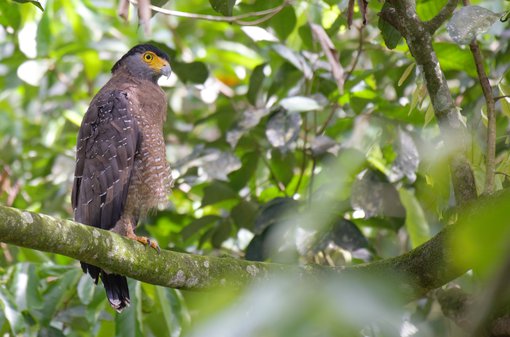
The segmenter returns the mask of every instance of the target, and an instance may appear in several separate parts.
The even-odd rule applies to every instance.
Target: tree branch
[[[317,278],[325,274],[337,277],[356,274],[365,275],[375,275],[383,278],[402,277],[400,288],[408,300],[418,298],[427,292],[449,282],[466,272],[457,268],[447,241],[451,229],[445,229],[425,244],[403,255],[394,258],[346,268],[325,267],[313,265],[299,266],[247,261],[237,259],[203,256],[162,250],[160,254],[138,243],[111,232],[41,214],[0,206],[0,240],[6,243],[67,256],[98,266],[109,271],[152,284],[181,289],[204,289],[221,286],[230,287],[237,287],[259,278],[268,279],[286,273],[294,274],[298,278]]]
[[[467,147],[467,129],[454,102],[444,74],[441,70],[440,65],[432,45],[432,36],[425,23],[420,20],[416,12],[415,1],[407,0],[388,0],[391,5],[379,13],[382,18],[394,26],[406,40],[409,49],[425,78],[427,88],[441,132],[443,138],[448,148],[456,149],[460,143],[465,151]],[[457,151],[452,157],[450,164],[453,185],[456,198],[459,204],[464,204],[477,198],[476,186],[472,169],[461,151]]]
[[[449,0],[448,2],[440,11],[435,17],[428,21],[424,23],[426,27],[430,34],[434,34],[437,29],[452,15],[458,3],[458,0]]]
[[[487,128],[487,137],[486,142],[487,146],[486,153],[486,169],[485,192],[486,194],[490,194],[494,193],[496,157],[496,121],[495,100],[489,80],[484,68],[484,64],[483,57],[476,39],[473,39],[469,46],[474,59],[475,64],[479,80],[486,103],[488,123]],[[464,6],[469,6],[469,1],[467,0],[463,0]]]

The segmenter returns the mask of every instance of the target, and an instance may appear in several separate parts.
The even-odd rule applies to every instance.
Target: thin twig
[[[210,21],[234,23],[241,25],[255,25],[270,19],[272,17],[278,13],[290,4],[291,0],[284,0],[282,4],[276,7],[265,10],[253,12],[232,16],[225,16],[205,15],[185,12],[166,9],[152,5],[149,7],[154,11],[166,15],[193,19]],[[257,17],[261,16],[263,17],[252,21],[243,21],[243,19]],[[131,4],[138,6],[138,0],[129,0]]]
[[[434,34],[437,29],[451,16],[457,6],[458,2],[458,0],[449,0],[448,2],[440,11],[435,17],[428,21],[424,23],[426,27],[431,34]]]
[[[307,119],[305,114],[303,129],[304,129],[304,136],[302,152],[303,157],[301,165],[299,178],[295,188],[294,193],[295,195],[298,191],[300,186],[306,169],[307,153],[308,135],[309,129],[308,131],[307,124]]]
[[[348,82],[348,81],[352,75],[359,61],[361,53],[363,52],[363,42],[364,44],[363,30],[365,26],[360,26],[362,27],[358,28],[359,33],[358,46],[356,55],[354,60],[349,70],[346,75],[344,80],[344,84]]]
[[[489,80],[485,71],[483,58],[477,41],[474,39],[470,44],[470,49],[473,56],[480,84],[482,88],[483,94],[486,101],[488,122],[487,129],[487,139],[486,162],[486,170],[485,193],[490,194],[494,193],[495,177],[494,173],[495,169],[496,141],[496,123],[495,100]],[[469,5],[469,0],[463,0],[464,7]]]
[[[498,96],[494,97],[494,101],[496,102],[500,100],[501,99],[506,98],[510,98],[510,95],[500,95],[502,96]]]

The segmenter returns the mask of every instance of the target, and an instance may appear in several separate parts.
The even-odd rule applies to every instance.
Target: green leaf
[[[64,273],[60,272],[59,276],[56,280],[49,282],[46,290],[43,294],[44,300],[44,307],[40,310],[42,315],[41,320],[42,324],[48,324],[55,316],[61,305],[75,293],[76,285],[82,274],[78,268],[74,268]]]
[[[2,309],[3,314],[9,323],[10,328],[11,332],[15,335],[19,335],[25,330],[25,326],[23,316],[22,316],[12,298],[12,296],[3,285],[0,285],[0,309]]]
[[[86,305],[90,304],[93,298],[95,285],[89,275],[85,274],[83,274],[79,280],[77,290],[78,296],[81,302]]]
[[[257,99],[265,77],[264,73],[264,69],[267,65],[267,63],[263,63],[255,67],[250,78],[248,91],[247,94],[248,101],[255,106],[257,105]]]
[[[400,188],[398,192],[403,206],[406,210],[406,216],[405,225],[411,241],[412,247],[413,249],[430,239],[430,229],[424,213],[420,204],[413,193],[404,188]]]
[[[193,221],[188,225],[182,229],[181,234],[184,240],[186,240],[192,236],[194,234],[200,231],[204,228],[212,224],[221,220],[221,217],[216,215],[207,215]]]
[[[207,66],[202,62],[197,61],[189,63],[180,62],[171,60],[171,65],[172,69],[175,73],[183,82],[188,83],[202,84],[208,79],[209,73]]]
[[[44,9],[39,1],[35,0],[12,0],[15,2],[24,4],[25,3],[30,3],[37,7],[38,8],[42,11],[44,11]]]
[[[37,56],[42,57],[47,56],[50,50],[50,46],[52,39],[52,28],[51,30],[52,22],[51,24],[52,19],[50,16],[50,11],[45,11],[42,16],[41,20],[39,22],[37,29],[36,37],[37,47]]]
[[[230,233],[232,232],[232,220],[228,218],[225,218],[220,221],[212,234],[211,241],[213,247],[218,249],[221,248],[222,243],[230,237]]]
[[[404,83],[411,73],[411,72],[414,68],[415,67],[415,63],[413,61],[412,63],[408,65],[400,78],[398,82],[398,86],[400,86]]]
[[[225,16],[231,16],[232,14],[233,8],[236,2],[236,0],[209,0],[210,3],[213,9],[217,12]]]
[[[226,183],[217,181],[213,181],[212,183],[204,188],[204,195],[202,201],[202,207],[220,202],[225,200],[234,199],[238,197],[237,193]]]
[[[476,68],[473,59],[472,55],[468,49],[462,49],[457,45],[452,43],[443,42],[439,43],[435,43],[433,47],[439,60],[442,71],[464,71],[469,75],[473,77],[477,77]]]
[[[15,30],[18,30],[21,20],[21,16],[19,6],[14,6],[10,3],[6,1],[0,1],[0,23],[5,27],[11,27]]]
[[[422,21],[427,21],[431,19],[436,16],[439,12],[446,4],[448,0],[427,0],[425,1],[418,1],[416,4],[416,11]]]
[[[231,211],[231,216],[235,223],[238,228],[243,228],[252,229],[254,224],[255,219],[257,214],[258,208],[257,204],[251,201],[241,200]]]
[[[290,34],[291,34],[295,27],[297,20],[294,8],[293,6],[287,6],[276,15],[269,21],[269,24],[275,31],[280,40],[281,41],[285,41]]]
[[[280,150],[272,150],[271,153],[271,157],[270,164],[271,170],[278,182],[282,183],[286,187],[292,179],[294,175],[293,168],[295,161],[294,153],[287,153],[283,154]]]
[[[141,282],[134,280],[128,280],[130,287],[131,304],[121,313],[117,313],[115,316],[115,331],[117,337],[143,337],[142,312],[142,297]]]
[[[381,17],[379,17],[378,24],[378,28],[381,30],[382,36],[387,47],[387,48],[392,49],[396,48],[400,41],[402,40],[402,36],[399,31],[395,28],[388,22]],[[384,7],[383,5],[383,10],[390,5],[385,2]]]

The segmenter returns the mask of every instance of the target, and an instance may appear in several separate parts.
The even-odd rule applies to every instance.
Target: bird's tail
[[[128,286],[126,277],[116,274],[111,274],[107,273],[99,268],[98,267],[81,262],[81,265],[84,272],[89,274],[94,280],[97,285],[98,279],[100,277],[104,285],[107,297],[110,304],[117,312],[120,312],[130,304],[130,299]]]

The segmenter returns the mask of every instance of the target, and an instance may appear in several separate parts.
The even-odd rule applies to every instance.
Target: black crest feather
[[[136,54],[140,53],[141,54],[145,52],[150,51],[154,53],[158,56],[168,61],[169,61],[169,58],[167,54],[156,47],[150,44],[139,44],[130,49],[127,53],[122,56],[114,65],[111,70],[112,73],[116,71],[122,64],[125,59],[130,56]]]

